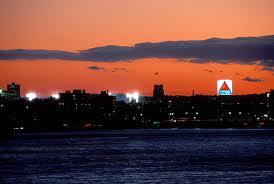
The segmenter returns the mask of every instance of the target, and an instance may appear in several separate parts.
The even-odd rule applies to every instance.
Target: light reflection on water
[[[137,130],[103,131],[46,133],[22,134],[0,141],[0,183],[274,183],[274,130],[196,130],[188,129],[186,130]]]

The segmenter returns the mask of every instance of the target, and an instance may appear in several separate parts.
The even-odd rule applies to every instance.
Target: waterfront
[[[250,129],[246,130],[230,129],[160,129],[156,130],[125,130],[70,132],[36,133],[27,133],[19,134],[1,141],[0,146],[0,183],[7,183],[273,183],[274,177],[274,130]]]

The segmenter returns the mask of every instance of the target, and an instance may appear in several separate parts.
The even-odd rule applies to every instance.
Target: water
[[[188,130],[132,130],[110,131],[70,132],[22,134],[0,141],[0,183],[115,183],[219,183],[261,183],[274,183],[274,130],[208,130],[190,129]]]

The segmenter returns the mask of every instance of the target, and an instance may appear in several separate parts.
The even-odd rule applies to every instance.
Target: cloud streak
[[[118,67],[114,67],[112,70],[112,72],[116,72],[121,71],[127,72],[127,69],[123,67],[119,68]]]
[[[258,78],[254,78],[246,77],[242,79],[243,81],[252,82],[263,82],[263,80]]]
[[[269,71],[274,72],[274,67],[263,67],[261,70]]]
[[[203,70],[210,73],[213,73],[215,71],[208,69]]]
[[[258,64],[264,67],[274,67],[274,34],[273,36],[251,37],[241,37],[230,39],[211,38],[206,40],[188,41],[172,41],[153,43],[148,43],[150,42],[136,44],[133,46],[120,46],[112,45],[88,49],[77,52],[71,52],[55,50],[26,50],[22,49],[12,50],[0,50],[0,60],[36,60],[51,59],[75,61],[111,62],[124,61],[129,61],[131,62],[135,60],[149,58],[171,58],[176,59],[179,61],[186,61],[197,63],[206,63],[210,62],[221,63],[257,64]]]
[[[104,67],[94,66],[89,66],[88,69],[97,71],[104,70],[106,69]]]

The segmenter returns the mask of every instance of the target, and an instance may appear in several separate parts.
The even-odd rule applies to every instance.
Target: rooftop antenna
[[[156,83],[158,86],[159,82],[159,72],[156,72],[155,75]]]

